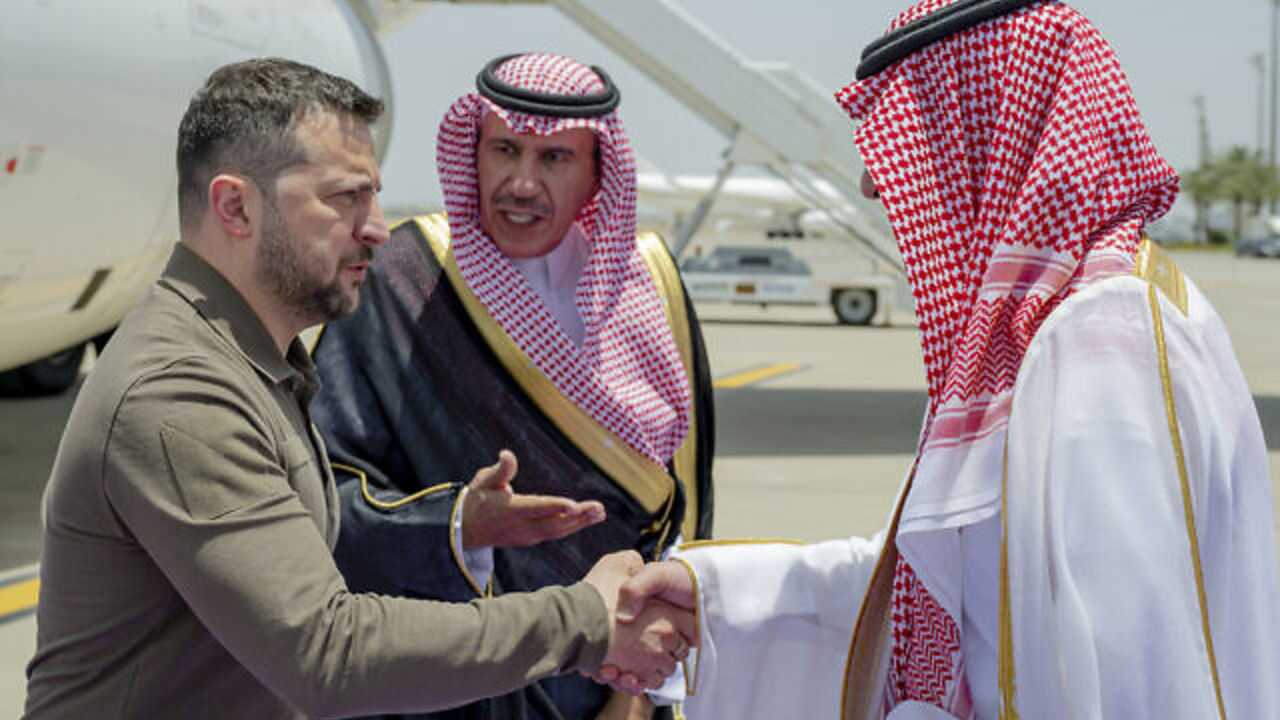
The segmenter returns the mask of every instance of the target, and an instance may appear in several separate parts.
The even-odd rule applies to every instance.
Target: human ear
[[[874,179],[868,171],[864,169],[860,177],[859,188],[862,195],[868,199],[879,199],[880,195],[879,191]]]
[[[239,238],[246,238],[253,234],[253,223],[249,206],[252,201],[249,196],[254,190],[246,178],[231,174],[219,174],[210,181],[208,193],[208,205],[209,211],[221,229],[229,235]]]

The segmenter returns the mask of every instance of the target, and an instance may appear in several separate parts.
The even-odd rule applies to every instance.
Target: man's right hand
[[[515,493],[511,484],[517,472],[516,456],[505,448],[499,454],[498,463],[479,470],[468,484],[462,510],[463,547],[468,551],[491,547],[525,547],[562,537],[604,520],[606,511],[599,501],[575,501],[564,497]]]
[[[648,564],[638,571],[620,587],[617,612],[619,621],[625,623],[639,615],[646,604],[653,597],[692,612],[696,603],[694,582],[689,570],[681,562],[669,560]]]
[[[624,643],[635,641],[627,639],[638,636],[651,644],[664,642],[674,661],[683,660],[691,646],[697,646],[699,639],[695,620],[696,594],[693,578],[688,568],[676,561],[654,562],[635,570],[618,590],[615,633]],[[661,680],[651,672],[637,671],[607,657],[605,663],[594,672],[583,674],[618,691],[636,694],[646,688],[655,689]],[[662,678],[674,671],[673,661],[670,670]]]
[[[601,669],[609,668],[613,687],[633,695],[638,694],[646,688],[656,689],[675,671],[677,662],[685,657],[690,646],[697,643],[694,615],[686,609],[659,600],[639,601],[644,608],[633,614],[626,622],[618,622],[620,588],[644,566],[640,555],[633,551],[622,551],[603,556],[583,579],[599,590],[613,624],[608,649]],[[596,674],[584,672],[590,676],[602,681]]]

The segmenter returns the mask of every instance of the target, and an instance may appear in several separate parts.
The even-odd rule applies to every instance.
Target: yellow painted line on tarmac
[[[712,386],[717,389],[728,389],[737,388],[800,370],[803,366],[792,363],[780,363],[767,365],[762,367],[733,374],[714,381]]]
[[[0,586],[0,624],[14,616],[25,613],[35,608],[38,598],[39,578],[28,578]]]

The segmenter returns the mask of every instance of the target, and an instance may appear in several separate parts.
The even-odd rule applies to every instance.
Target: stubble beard
[[[258,247],[256,274],[269,292],[287,308],[290,313],[311,323],[335,321],[354,312],[357,302],[356,295],[343,292],[339,276],[342,267],[359,259],[343,258],[333,277],[326,281],[315,276],[307,267],[297,241],[274,204],[268,201],[264,205],[265,209],[262,236]],[[369,249],[364,247],[364,255],[371,256]]]

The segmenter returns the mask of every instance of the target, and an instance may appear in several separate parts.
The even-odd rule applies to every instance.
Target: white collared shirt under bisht
[[[1008,439],[1008,539],[1017,712],[1025,719],[1200,720],[1219,717],[1207,652],[1145,281],[1119,276],[1080,290],[1051,314],[1028,347],[1015,387]],[[1255,408],[1221,320],[1189,281],[1187,316],[1161,294],[1162,319],[1203,567],[1203,583],[1227,718],[1280,718],[1280,589],[1266,448]],[[683,704],[688,718],[838,718],[848,650],[856,617],[880,551],[880,536],[797,546],[777,544],[706,547],[678,553],[697,571],[702,636],[695,691]],[[950,531],[960,534],[956,557],[920,557],[924,563],[962,563],[963,578],[959,601],[967,677],[979,720],[997,718],[999,513]],[[950,717],[935,707],[912,702],[896,706],[889,720]],[[989,472],[1002,473],[998,459]]]
[[[590,249],[586,237],[575,223],[555,248],[541,256],[525,258],[508,258],[521,273],[560,327],[578,347],[582,345],[585,335],[583,320],[576,304],[576,290]]]
[[[555,248],[541,256],[526,258],[508,258],[521,273],[559,325],[575,344],[581,346],[585,336],[584,324],[576,305],[577,286],[590,249],[588,240],[575,223]],[[494,567],[492,548],[466,549],[462,541],[462,513],[457,513],[452,527],[456,546],[462,549],[463,565],[481,588],[486,586]],[[465,502],[466,487],[458,502]]]

